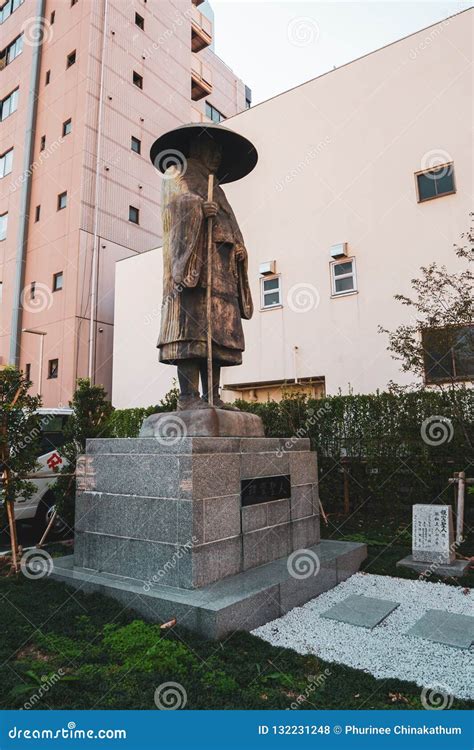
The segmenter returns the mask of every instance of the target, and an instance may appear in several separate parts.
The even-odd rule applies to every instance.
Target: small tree
[[[18,570],[18,550],[14,506],[15,500],[19,497],[29,498],[34,493],[34,485],[25,477],[36,469],[38,450],[41,437],[41,416],[35,412],[41,405],[41,397],[29,395],[28,391],[32,384],[22,372],[13,367],[5,367],[0,372],[0,447],[1,499],[7,515],[11,542],[13,569]]]
[[[75,474],[78,457],[85,452],[86,440],[90,438],[103,437],[108,436],[108,424],[113,408],[111,404],[107,399],[105,389],[100,385],[92,385],[88,379],[78,379],[77,387],[72,400],[69,404],[73,411],[65,429],[66,437],[66,442],[61,451],[62,455],[66,459],[65,464],[55,485],[55,495],[57,499],[57,507],[62,519],[72,527],[74,522],[74,515],[76,484]]]

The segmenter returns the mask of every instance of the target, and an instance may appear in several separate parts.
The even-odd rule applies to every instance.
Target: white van
[[[66,441],[64,430],[66,424],[72,413],[71,408],[38,408],[37,413],[41,415],[41,437],[37,460],[38,464],[37,473],[51,473],[54,468],[60,469],[66,464],[66,460],[61,454],[61,449]],[[31,480],[35,487],[35,493],[27,499],[19,497],[14,504],[16,521],[33,521],[40,531],[45,528],[54,510],[55,505],[54,490],[55,478],[41,478]],[[58,516],[52,528],[57,533],[64,533],[66,526]]]

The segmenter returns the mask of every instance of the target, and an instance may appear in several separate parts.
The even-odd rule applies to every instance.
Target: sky
[[[429,0],[413,2],[374,0],[370,2],[300,2],[296,0],[277,2],[270,0],[211,0],[215,18],[214,35],[216,52],[252,90],[252,103],[256,104],[365,54],[441,20],[471,6],[473,2],[433,2]]]

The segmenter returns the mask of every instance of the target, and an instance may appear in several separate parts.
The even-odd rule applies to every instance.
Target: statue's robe
[[[163,297],[160,333],[158,343],[161,362],[172,364],[183,359],[207,357],[206,289],[207,285],[207,222],[203,213],[203,202],[207,200],[207,173],[199,162],[190,157],[184,175],[173,174],[172,167],[164,176],[162,192],[163,241]],[[241,318],[250,319],[254,311],[248,281],[246,253],[244,260],[236,260],[236,249],[244,247],[243,239],[234,214],[222,189],[216,184],[213,199],[218,205],[218,212],[213,222],[212,285],[212,322],[213,360],[223,366],[240,364],[245,346]]]

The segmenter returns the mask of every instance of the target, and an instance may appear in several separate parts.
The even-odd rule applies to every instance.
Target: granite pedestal
[[[366,545],[331,542],[320,544],[316,454],[310,450],[309,439],[285,440],[254,437],[172,437],[88,440],[87,451],[78,464],[74,559],[55,560],[55,576],[77,587],[109,593],[154,619],[163,620],[174,616],[203,635],[218,637],[238,628],[251,629],[316,596],[357,571],[366,554]],[[295,575],[287,559],[293,552],[315,550],[319,564],[310,576]]]

